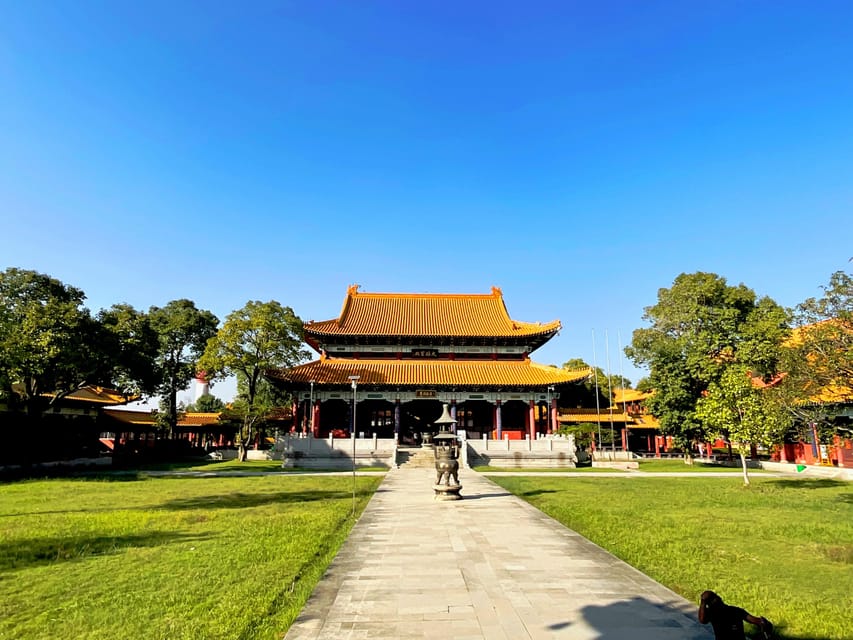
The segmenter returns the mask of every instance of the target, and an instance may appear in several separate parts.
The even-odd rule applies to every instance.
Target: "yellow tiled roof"
[[[355,284],[349,288],[339,318],[331,320],[305,323],[306,334],[319,337],[358,335],[383,336],[512,337],[536,336],[556,333],[561,327],[559,320],[546,323],[531,323],[514,321],[509,317],[500,289],[493,287],[491,294],[432,294],[362,293]]]
[[[85,402],[96,404],[109,405],[123,404],[138,399],[137,397],[127,397],[117,390],[95,385],[87,385],[64,396],[62,400]],[[17,383],[12,385],[12,390],[18,393],[23,393],[24,389],[23,384]],[[41,393],[41,397],[49,398],[54,396],[54,393]]]
[[[632,429],[659,429],[660,425],[659,421],[656,417],[649,414],[633,415],[633,423],[631,426]]]
[[[817,404],[840,404],[853,402],[853,388],[839,385],[828,385],[821,388],[819,392],[810,397],[810,401]]]
[[[150,426],[154,425],[156,421],[156,414],[150,411],[129,410],[115,409],[105,409],[104,414],[126,424]],[[188,412],[186,413],[179,413],[177,426],[206,426],[217,423],[221,414],[218,412]]]
[[[629,402],[638,402],[644,400],[654,394],[651,392],[642,392],[637,390],[617,388],[613,390],[613,402],[619,404]]]
[[[204,426],[214,424],[219,422],[220,412],[187,412],[179,415],[178,426]]]
[[[350,385],[349,375],[359,375],[358,386],[475,386],[543,386],[580,381],[590,375],[590,369],[571,371],[533,363],[528,360],[518,361],[416,360],[375,360],[340,358],[320,358],[322,359],[289,369],[267,372],[268,376],[275,380],[298,384],[306,384],[313,380],[318,384]]]
[[[561,409],[558,418],[558,422],[574,423],[585,422],[596,423],[600,421],[602,424],[609,423],[611,419],[611,414],[609,410],[603,409],[597,413],[595,409],[580,408],[576,409]],[[614,411],[612,415],[612,419],[615,424],[617,422],[622,423],[628,422],[632,419],[625,413]]]
[[[594,408],[575,408],[570,409],[561,409],[559,414],[558,421],[564,423],[594,423],[609,424],[611,417],[609,409],[601,409],[597,414]],[[631,429],[658,429],[660,425],[657,419],[649,414],[635,415],[630,415],[624,412],[614,411],[612,417],[612,422],[623,424]]]
[[[103,414],[126,424],[145,425],[153,425],[155,421],[154,414],[150,411],[129,410],[115,409],[104,409]]]

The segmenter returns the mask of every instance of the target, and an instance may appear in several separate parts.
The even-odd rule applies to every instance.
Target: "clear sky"
[[[89,2],[0,0],[0,269],[13,266],[46,272],[84,290],[93,311],[123,301],[142,309],[185,297],[223,317],[250,299],[279,300],[307,321],[337,317],[348,285],[358,283],[365,291],[484,293],[501,286],[511,316],[524,321],[562,320],[563,331],[533,356],[538,362],[559,364],[574,356],[593,362],[592,333],[596,334],[598,365],[606,365],[606,331],[612,371],[619,373],[619,353],[658,292],[682,272],[711,271],[791,306],[814,294],[853,254],[853,3],[845,2],[683,2],[323,2]],[[624,373],[635,381],[642,374],[624,360]]]

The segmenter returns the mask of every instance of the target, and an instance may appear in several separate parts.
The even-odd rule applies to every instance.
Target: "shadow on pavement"
[[[595,640],[714,640],[714,634],[710,625],[705,626],[698,623],[696,610],[684,607],[680,602],[663,603],[653,602],[642,597],[635,597],[630,599],[603,605],[589,605],[581,609],[584,626],[593,628],[598,634]],[[794,635],[786,633],[784,624],[779,624],[774,630],[773,640],[828,640],[825,636],[813,635]],[[576,623],[566,621],[547,626],[548,630],[554,632],[570,628]],[[758,631],[749,624],[745,624],[746,638],[759,638]]]
[[[695,618],[685,611],[684,605],[679,602],[667,603],[653,602],[641,596],[602,605],[589,605],[582,608],[583,626],[594,629],[598,634],[595,640],[713,640],[713,633],[711,629],[702,627]],[[547,628],[554,632],[572,627],[572,622],[564,622],[551,625]]]

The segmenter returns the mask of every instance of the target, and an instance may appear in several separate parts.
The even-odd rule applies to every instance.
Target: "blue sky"
[[[499,285],[512,317],[526,321],[561,319],[563,332],[533,356],[538,362],[559,364],[575,356],[593,362],[592,331],[596,334],[598,365],[605,365],[605,331],[614,373],[619,371],[618,337],[625,345],[658,291],[682,272],[712,271],[790,306],[818,293],[833,271],[850,268],[853,192],[853,6],[848,2],[242,2],[0,2],[0,268],[15,266],[43,271],[85,290],[92,310],[123,301],[143,309],[185,296],[222,317],[251,299],[281,301],[306,320],[337,317],[348,284],[359,283],[365,291],[484,293]],[[634,381],[641,375],[626,361],[620,364]]]

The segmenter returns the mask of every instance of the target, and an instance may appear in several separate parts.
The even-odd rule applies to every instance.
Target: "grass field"
[[[742,473],[740,466],[733,467],[707,463],[695,462],[691,465],[686,465],[682,459],[644,459],[639,461],[638,471],[647,472],[683,472],[690,473],[699,472]],[[554,473],[559,472],[605,473],[624,472],[624,469],[601,467],[594,467],[586,465],[573,468],[560,468],[556,467],[542,468],[530,468],[479,466],[472,467],[477,471],[485,473],[492,472]],[[749,475],[767,473],[760,469],[749,469]]]
[[[541,475],[525,477],[493,477],[494,481],[694,602],[704,589],[713,589],[730,602],[775,622],[781,638],[804,640],[848,640],[853,637],[853,616],[850,612],[850,595],[853,591],[853,484],[828,480],[754,478],[752,487],[744,488],[739,478],[560,478]]]
[[[191,461],[172,463],[160,463],[148,465],[140,469],[141,472],[150,471],[199,471],[217,473],[241,472],[260,473],[310,473],[334,471],[348,471],[348,469],[305,469],[283,468],[280,460],[252,460],[241,462],[234,460],[223,461],[196,460]],[[386,471],[389,469],[382,467],[372,467],[358,466],[357,471]],[[104,472],[96,472],[100,475]]]
[[[47,638],[203,640],[281,638],[352,526],[352,478],[336,476],[278,476],[234,478],[151,478],[129,476],[100,479],[33,480],[0,485],[0,639],[23,640]],[[382,477],[357,478],[357,513],[363,509]]]

